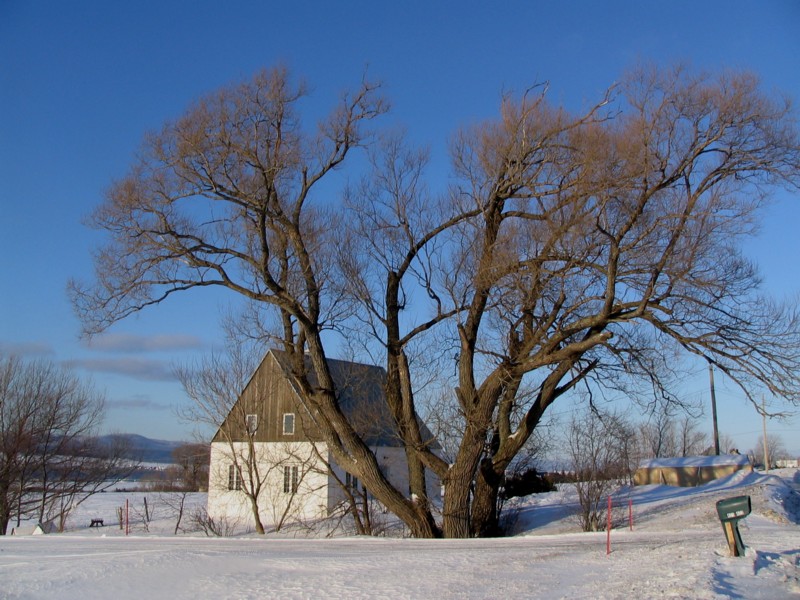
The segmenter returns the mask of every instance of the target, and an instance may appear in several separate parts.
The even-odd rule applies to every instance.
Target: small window
[[[284,466],[284,474],[283,491],[287,494],[293,494],[297,492],[299,479],[299,470],[297,466]]]
[[[359,482],[357,477],[353,476],[349,473],[346,473],[346,487],[356,494],[359,490]]]
[[[283,435],[294,435],[295,431],[295,415],[292,413],[287,413],[283,415]]]
[[[246,428],[248,434],[253,435],[257,431],[258,425],[258,415],[254,414],[247,414],[246,417]]]
[[[242,489],[242,480],[241,473],[237,466],[233,464],[229,465],[228,482],[228,491],[238,491]]]

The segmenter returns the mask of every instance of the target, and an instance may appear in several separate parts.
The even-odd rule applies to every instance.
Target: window
[[[356,494],[359,490],[359,482],[357,477],[353,476],[349,473],[346,473],[346,487]]]
[[[390,461],[389,456],[383,454],[380,458],[379,463],[380,469],[382,473],[386,479],[391,479],[390,474]]]
[[[284,466],[284,474],[283,491],[287,494],[291,493],[293,494],[297,492],[298,488],[299,474],[299,470],[297,466]]]
[[[293,435],[295,432],[295,417],[293,413],[287,413],[283,415],[283,435]]]
[[[254,414],[246,414],[246,427],[247,433],[251,435],[255,433],[258,427],[258,415]]]
[[[228,491],[237,491],[242,489],[242,480],[241,473],[235,464],[229,465],[228,482]]]

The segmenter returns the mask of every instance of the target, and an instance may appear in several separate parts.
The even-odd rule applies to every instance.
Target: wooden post
[[[611,547],[610,544],[610,537],[612,522],[612,518],[611,514],[612,508],[612,498],[609,494],[608,499],[608,504],[607,527],[607,555],[610,554]]]
[[[717,415],[715,389],[713,367],[710,359],[708,363],[709,372],[712,415],[713,429],[714,441],[715,455],[720,455],[719,437]]]
[[[633,522],[632,503],[632,499],[629,499],[629,528],[631,532],[633,529]]]
[[[768,443],[766,423],[766,419],[765,402],[763,394],[762,397],[762,417],[763,439],[763,446],[764,460],[765,472],[769,472],[770,468],[770,459],[768,449]]]
[[[735,535],[734,523],[729,521],[723,524],[724,529],[728,543],[731,556],[735,557],[739,556]]]

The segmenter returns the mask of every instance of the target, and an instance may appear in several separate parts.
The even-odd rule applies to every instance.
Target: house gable
[[[250,432],[254,442],[283,442],[308,441],[309,438],[297,413],[301,409],[295,388],[291,384],[285,371],[272,352],[268,352],[249,380],[241,394],[215,435],[211,442],[239,442],[248,440]],[[284,433],[284,415],[295,415],[293,433]],[[255,416],[254,431],[248,432],[248,415]]]
[[[385,401],[384,389],[386,374],[384,369],[377,366],[328,358],[327,363],[336,388],[336,394],[339,405],[343,413],[368,446],[375,447],[381,446],[396,447],[402,445],[396,433],[392,418]],[[288,380],[293,382],[292,369],[288,355],[282,352],[271,351],[282,366]],[[317,384],[316,376],[309,359],[307,357],[305,367],[309,375],[309,383],[313,386]],[[299,400],[299,387],[296,391]],[[314,429],[307,427],[309,431]]]
[[[212,441],[243,441],[248,440],[247,415],[254,415],[257,423],[252,440],[256,442],[322,441],[307,407],[300,401],[300,388],[295,379],[289,357],[285,352],[269,350],[257,368]],[[328,358],[329,368],[336,387],[336,395],[343,413],[369,447],[398,447],[403,446],[385,401],[384,388],[387,374],[382,367]],[[310,360],[306,357],[305,367],[309,375],[309,383],[313,386],[318,383]],[[285,415],[293,415],[294,434],[284,433]],[[421,423],[422,436],[431,443],[433,448],[438,448],[431,432]]]

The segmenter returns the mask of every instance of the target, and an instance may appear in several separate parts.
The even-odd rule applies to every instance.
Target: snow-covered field
[[[516,537],[452,541],[378,538],[292,539],[273,535],[208,538],[199,533],[172,535],[176,519],[154,494],[148,494],[149,510],[156,510],[147,532],[141,523],[142,494],[110,493],[99,495],[76,510],[68,533],[37,536],[0,536],[0,599],[125,599],[366,598],[729,598],[763,599],[800,598],[800,494],[800,471],[786,469],[769,475],[739,474],[696,489],[650,486],[619,492],[617,520],[626,519],[628,498],[633,499],[634,531],[624,522],[611,533],[611,554],[606,554],[606,533],[578,533],[573,516],[575,500],[568,485],[551,494],[534,496],[523,506],[516,524]],[[747,550],[745,557],[730,558],[715,508],[716,499],[746,494],[752,497],[753,513],[739,525]],[[115,514],[128,498],[135,527],[127,538],[115,523]],[[87,528],[91,518],[105,518],[105,528]],[[205,496],[196,494],[189,503],[201,503]]]

